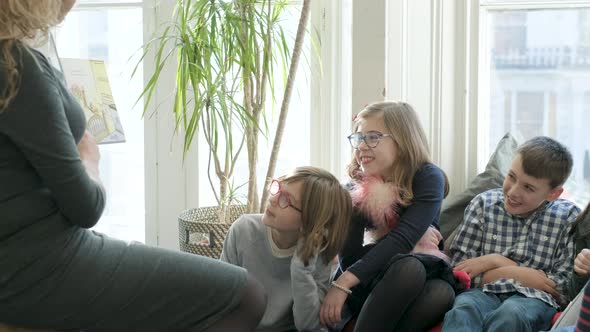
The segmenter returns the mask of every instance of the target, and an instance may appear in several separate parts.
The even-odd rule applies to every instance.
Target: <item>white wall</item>
[[[174,77],[170,69],[173,63],[169,62],[160,81],[153,100],[146,114],[145,136],[152,141],[145,141],[145,156],[146,170],[145,174],[146,196],[146,243],[172,249],[178,249],[179,245],[178,216],[180,211],[190,207],[194,202],[198,202],[196,177],[198,173],[196,158],[198,146],[183,160],[182,135],[174,135],[175,123],[169,113],[172,109],[173,97]],[[161,24],[171,20],[175,1],[145,0],[144,4],[145,34],[145,42],[149,41],[152,36],[161,32]],[[146,55],[144,65],[148,74],[148,68],[153,68],[154,64],[149,60],[154,58]],[[155,105],[158,105],[157,113]]]

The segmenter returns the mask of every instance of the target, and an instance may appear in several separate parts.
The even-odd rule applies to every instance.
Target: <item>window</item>
[[[107,66],[110,84],[126,137],[126,142],[106,145],[100,145],[101,159],[100,166],[101,178],[107,190],[107,204],[102,218],[94,229],[117,238],[145,242],[144,142],[144,128],[141,116],[141,103],[135,109],[133,106],[142,89],[143,83],[142,67],[140,65],[138,74],[131,79],[131,73],[137,60],[133,55],[138,51],[143,43],[143,8],[140,0],[121,2],[100,0],[99,1],[78,1],[78,4],[55,33],[59,57],[104,60]]]
[[[483,142],[487,157],[502,136],[509,131],[521,142],[537,135],[550,136],[565,144],[574,155],[574,168],[566,187],[570,199],[583,206],[590,198],[590,163],[589,158],[590,142],[587,138],[587,125],[590,118],[589,98],[590,72],[590,1],[579,1],[566,5],[561,1],[480,1],[481,56],[480,99],[482,121],[478,124],[484,133]]]
[[[294,88],[292,94],[287,118],[275,171],[275,176],[282,175],[294,167],[310,164],[310,149],[311,71],[310,67],[312,54],[309,34],[305,39],[305,46],[300,60]],[[267,140],[263,135],[259,135],[259,151],[257,173],[259,199],[262,192],[271,152],[283,95],[284,87],[281,69],[278,65],[275,74],[275,100],[269,95],[266,102],[266,108],[269,131]],[[198,161],[199,175],[198,181],[199,187],[198,203],[200,207],[217,205],[207,176],[208,150],[205,143],[199,143],[199,157]],[[245,203],[247,199],[248,163],[247,152],[245,148],[241,152],[233,177],[235,187],[239,188],[236,197],[238,201]],[[302,7],[295,2],[285,10],[285,17],[281,23],[287,37],[291,42],[289,46],[292,50]],[[219,187],[217,177],[213,173],[211,177],[217,192]]]

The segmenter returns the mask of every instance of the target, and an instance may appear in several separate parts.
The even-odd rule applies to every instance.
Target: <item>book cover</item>
[[[64,58],[60,58],[60,62],[67,85],[71,92],[78,100],[86,116],[87,122],[87,128],[94,136],[98,143],[102,144],[124,142],[125,136],[112,94],[104,61],[100,60],[95,60]]]
[[[35,48],[42,52],[56,69],[62,72],[66,81],[67,86],[71,92],[79,102],[86,116],[87,122],[87,128],[94,136],[98,144],[103,144],[125,142],[125,136],[124,132],[111,90],[105,63],[101,60],[63,58],[59,57],[54,37],[50,34],[48,40],[42,45]]]

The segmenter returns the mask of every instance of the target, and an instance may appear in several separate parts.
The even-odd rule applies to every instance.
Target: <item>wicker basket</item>
[[[219,207],[206,207],[186,210],[181,213],[178,219],[179,223],[179,236],[180,248],[182,251],[201,255],[211,257],[216,259],[220,257],[225,237],[232,223],[240,216],[246,212],[246,205],[232,205],[227,207],[227,217],[224,223],[219,222]]]

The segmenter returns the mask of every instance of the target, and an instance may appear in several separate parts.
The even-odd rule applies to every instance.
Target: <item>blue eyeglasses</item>
[[[357,133],[353,133],[347,137],[351,145],[354,149],[358,149],[358,148],[363,141],[368,147],[373,148],[377,147],[380,141],[384,137],[390,137],[393,139],[392,135],[388,134],[383,134],[379,132],[368,132],[367,134],[363,134],[359,132],[355,132]]]

